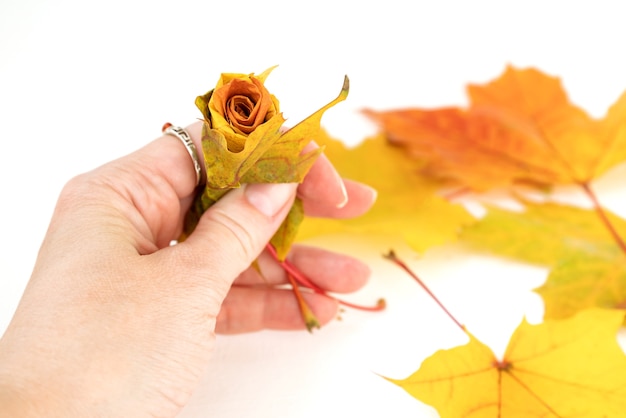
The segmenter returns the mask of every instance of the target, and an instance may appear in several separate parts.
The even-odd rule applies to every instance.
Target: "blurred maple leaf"
[[[394,236],[403,238],[417,251],[423,251],[430,247],[455,239],[463,225],[473,222],[474,218],[460,205],[451,203],[436,195],[438,184],[417,174],[415,164],[400,149],[389,147],[384,138],[380,136],[367,139],[354,148],[349,148],[340,141],[332,139],[323,130],[314,138],[318,144],[325,147],[324,152],[333,163],[342,176],[368,184],[378,190],[378,198],[372,209],[364,215],[354,219],[337,220],[306,218],[298,230],[298,239],[304,239],[316,236],[337,233],[348,233],[387,238],[384,243],[387,248]]]
[[[546,186],[557,184],[586,184],[626,158],[626,94],[622,95],[602,120],[592,119],[581,109],[570,103],[559,79],[548,76],[537,70],[508,67],[499,78],[485,85],[469,85],[467,91],[471,104],[465,109],[452,107],[430,110],[408,109],[379,112],[369,110],[365,113],[378,123],[391,143],[404,148],[412,156],[420,160],[425,174],[474,190],[481,191],[518,183],[528,183]]]
[[[413,168],[433,180],[453,185],[464,191],[484,191],[524,184],[544,189],[557,185],[573,184],[580,187],[593,204],[591,210],[548,204],[526,203],[525,212],[517,213],[491,208],[485,218],[464,228],[460,239],[495,253],[549,266],[551,271],[547,282],[537,290],[545,299],[547,321],[534,327],[524,321],[514,333],[502,360],[464,328],[406,266],[391,254],[387,257],[408,271],[471,339],[467,345],[437,352],[425,361],[417,372],[405,379],[392,381],[420,400],[436,408],[442,417],[595,417],[622,416],[626,406],[626,356],[617,343],[616,334],[623,321],[626,300],[626,221],[603,209],[591,186],[592,181],[626,159],[626,94],[622,95],[602,119],[593,119],[569,101],[558,79],[532,69],[520,70],[509,67],[499,78],[485,85],[469,85],[470,105],[465,109],[452,107],[431,110],[409,109],[366,113],[380,124],[389,144],[413,159]]]
[[[545,318],[564,318],[589,307],[626,308],[626,258],[594,211],[549,203],[545,204],[527,203],[525,211],[520,214],[492,207],[482,220],[466,228],[461,235],[461,240],[472,247],[524,261],[546,265],[551,269],[546,283],[536,290],[545,302]],[[626,221],[610,213],[605,214],[618,234],[626,235]]]
[[[616,247],[613,237],[595,211],[587,209],[561,205],[554,203],[538,203],[526,202],[523,212],[514,212],[494,207],[488,208],[488,212],[480,221],[466,227],[461,234],[462,241],[475,248],[487,250],[492,253],[518,259],[524,261],[552,266],[564,259],[583,253],[611,260],[621,253],[620,249]],[[616,232],[621,235],[626,234],[626,221],[609,212],[605,212]]]
[[[447,350],[440,350],[423,362],[419,370],[403,380],[388,379],[403,388],[415,398],[436,408],[442,418],[470,417],[474,418],[585,417],[593,418],[623,416],[626,406],[626,357],[615,339],[624,317],[624,311],[589,309],[567,320],[551,320],[538,325],[531,325],[524,320],[514,332],[502,360],[495,357],[493,351],[469,333],[470,341],[466,345]]]
[[[592,189],[591,182],[626,159],[626,93],[622,95],[602,119],[594,119],[570,102],[558,78],[548,76],[535,69],[516,69],[509,66],[500,77],[484,85],[469,85],[467,90],[470,102],[467,108],[450,107],[430,110],[410,109],[381,112],[367,111],[368,115],[379,123],[390,144],[398,146],[416,160],[414,166],[427,176],[450,183],[464,190],[480,192],[522,183],[544,189],[556,185],[574,184],[580,187],[592,204],[592,211],[553,205],[528,205],[523,213],[513,213],[491,208],[487,217],[464,229],[462,239],[498,254],[547,265],[552,268],[546,284],[539,289],[546,306],[546,318],[565,317],[590,306],[611,307],[626,307],[626,222],[605,210]]]

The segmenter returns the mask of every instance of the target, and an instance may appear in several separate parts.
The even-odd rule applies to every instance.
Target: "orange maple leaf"
[[[365,112],[378,123],[392,144],[403,147],[421,162],[423,173],[478,191],[520,183],[547,185],[562,184],[586,184],[626,158],[626,94],[622,95],[601,120],[595,120],[570,102],[558,78],[550,77],[535,69],[517,69],[509,66],[499,78],[485,85],[469,85],[467,91],[471,102],[466,109],[453,107],[430,110],[409,109],[378,112],[369,110]]]
[[[588,418],[624,416],[626,409],[626,357],[617,342],[616,335],[624,316],[622,311],[590,309],[566,320],[551,320],[538,325],[530,325],[525,321],[521,323],[512,336],[503,358],[497,359],[491,349],[469,334],[470,340],[467,345],[439,351],[424,361],[419,370],[407,378],[400,380],[388,379],[403,388],[414,397],[436,408],[442,418],[470,417],[475,418],[526,418],[530,417],[553,418]]]

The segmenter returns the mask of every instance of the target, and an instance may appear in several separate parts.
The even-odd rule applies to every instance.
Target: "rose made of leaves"
[[[319,134],[321,117],[326,110],[346,99],[350,85],[346,76],[340,93],[335,99],[290,129],[281,129],[285,120],[280,112],[279,102],[265,87],[265,81],[275,66],[257,75],[253,74],[223,73],[214,89],[196,98],[195,104],[203,115],[202,150],[205,162],[206,180],[185,220],[184,231],[179,240],[184,240],[194,229],[203,213],[229,190],[247,183],[276,183],[301,182],[323,149],[317,148],[303,153],[304,147]],[[301,203],[297,198],[291,211],[271,241],[276,250],[279,259],[284,259],[295,237],[298,227],[304,216]]]
[[[264,87],[264,81],[273,68],[270,68],[258,76],[228,73],[222,74],[215,89],[196,99],[196,104],[203,115],[206,123],[223,134],[226,140],[228,149],[232,152],[240,152],[244,147],[247,136],[264,123],[279,115],[279,101]]]

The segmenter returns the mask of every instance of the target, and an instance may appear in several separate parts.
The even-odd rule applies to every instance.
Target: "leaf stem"
[[[465,326],[460,323],[449,311],[443,304],[425,284],[400,258],[398,258],[394,251],[390,249],[389,253],[384,255],[384,257],[392,262],[397,265],[410,275],[437,304],[458,327],[464,332],[466,332]]]
[[[294,278],[291,274],[287,272],[287,277],[291,284],[295,296],[298,303],[301,314],[306,327],[309,332],[312,332],[313,328],[320,329],[320,324],[317,318],[309,306],[306,302]]]
[[[274,247],[269,243],[266,248],[270,254],[280,265],[285,271],[294,289],[294,293],[296,292],[295,288],[299,286],[307,288],[317,293],[325,296],[336,301],[344,306],[364,311],[382,311],[386,306],[385,300],[380,298],[374,306],[365,306],[351,303],[330,295],[322,288],[305,276],[297,267],[287,260],[280,260]]]
[[[605,226],[615,241],[622,251],[622,252],[626,253],[626,243],[622,237],[620,236],[611,222],[605,210],[601,205],[596,195],[588,182],[582,182],[580,184],[586,194],[592,202],[594,209],[602,222]]]

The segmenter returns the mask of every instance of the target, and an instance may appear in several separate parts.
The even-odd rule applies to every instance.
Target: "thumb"
[[[193,269],[192,276],[211,277],[214,284],[224,290],[224,298],[234,279],[246,269],[259,256],[290,210],[296,194],[297,183],[269,183],[265,184],[248,184],[229,192],[203,214],[194,232],[183,242],[178,245],[184,248],[193,261],[188,267]]]

